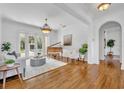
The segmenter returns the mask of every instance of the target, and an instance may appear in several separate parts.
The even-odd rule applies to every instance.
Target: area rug
[[[29,58],[26,62],[25,76],[25,78],[23,75],[23,80],[25,80],[33,77],[41,74],[49,71],[60,67],[65,65],[68,64],[54,59],[48,58],[46,58],[46,63],[43,65],[38,67],[34,67],[30,66],[30,60]]]

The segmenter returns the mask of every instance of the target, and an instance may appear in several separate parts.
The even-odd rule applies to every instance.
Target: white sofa
[[[20,65],[19,72],[23,75],[25,69],[26,63],[26,59],[28,58],[22,57],[24,58],[20,57],[16,59],[15,58],[15,57],[11,55],[12,56],[7,55],[6,58],[10,59],[14,59],[16,63],[20,63]],[[13,76],[17,74],[17,72],[16,74],[14,70],[9,71],[7,73],[7,77]],[[1,67],[4,63],[4,59],[5,57],[4,56],[0,54],[0,65]],[[3,73],[1,71],[0,73],[0,79],[4,78],[3,77]]]

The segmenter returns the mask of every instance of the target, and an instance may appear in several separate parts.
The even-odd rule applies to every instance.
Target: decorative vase
[[[6,64],[7,67],[13,67],[14,65],[14,63],[10,64]]]
[[[81,58],[84,59],[84,55],[81,55]]]
[[[109,56],[113,56],[113,52],[109,52],[108,55]]]

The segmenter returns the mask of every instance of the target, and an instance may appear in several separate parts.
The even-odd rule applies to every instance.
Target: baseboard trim
[[[95,63],[88,62],[88,64],[99,64],[99,62],[95,62]]]
[[[123,64],[124,61],[122,61],[121,64],[121,70],[124,70],[124,62]]]

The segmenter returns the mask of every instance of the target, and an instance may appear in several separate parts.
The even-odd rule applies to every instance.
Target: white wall
[[[55,43],[59,42],[59,41],[58,37],[59,39],[58,34],[59,31],[51,31],[53,32],[49,33],[48,38],[49,36],[49,45],[55,44]]]
[[[1,15],[2,11],[1,7],[0,9],[0,48],[1,48],[1,44],[2,34],[1,36],[2,28],[1,24],[2,20]],[[1,50],[0,51],[1,53]]]
[[[0,18],[0,48],[1,46],[1,38],[2,40],[1,36],[2,38],[1,31],[2,33],[1,22],[1,15]]]
[[[91,44],[93,39],[94,40],[94,44],[90,45],[90,47],[94,50],[89,52],[89,53],[93,54],[93,62],[95,63],[99,63],[99,30],[102,25],[108,21],[115,21],[119,23],[120,23],[122,31],[122,56],[121,60],[122,64],[122,69],[124,69],[124,47],[123,49],[124,45],[124,33],[123,29],[124,25],[124,17],[123,19],[124,13],[122,12],[117,11],[119,12],[117,13],[114,12],[110,14],[109,12],[108,14],[103,16],[102,18],[96,19],[93,23],[93,28],[94,28],[92,32],[92,29],[90,33],[92,33],[91,37],[90,38],[90,42]]]
[[[58,35],[61,37],[60,40],[62,43],[63,45],[63,39],[64,35],[72,34],[72,46],[63,46],[63,51],[67,53],[63,53],[63,56],[69,55],[70,52],[70,55],[73,51],[74,52],[74,56],[72,57],[79,57],[79,49],[82,45],[84,43],[88,43],[88,27],[85,25],[77,22],[77,23],[74,24],[66,27],[64,28],[59,32],[62,33]]]
[[[106,31],[107,32],[104,27],[100,29],[99,34],[99,40],[100,38],[99,43],[99,60],[104,60],[105,59],[104,54],[105,50],[104,52],[105,41],[104,43],[105,34],[104,31]]]
[[[95,37],[94,33],[95,34],[94,30],[95,32],[94,28],[94,24],[92,23],[93,24],[89,25],[88,36],[88,63],[91,64],[97,64],[96,60],[94,56],[95,56],[95,51],[96,53],[95,49],[96,47],[94,35]]]

